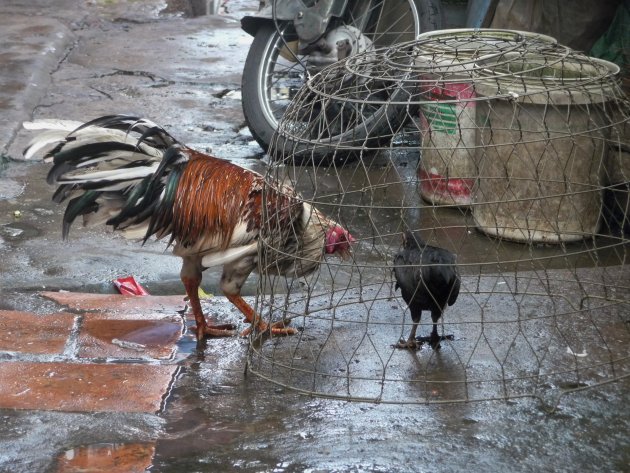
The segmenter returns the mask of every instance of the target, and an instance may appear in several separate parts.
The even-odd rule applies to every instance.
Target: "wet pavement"
[[[370,327],[350,310],[340,309],[332,332],[326,302],[312,301],[312,320],[295,320],[305,330],[297,337],[255,347],[251,365],[246,368],[248,341],[240,338],[213,340],[198,348],[189,331],[177,258],[170,256],[161,243],[149,242],[144,248],[98,229],[73,228],[69,241],[61,241],[61,209],[50,201],[51,189],[45,184],[46,165],[18,161],[29,136],[19,128],[23,120],[47,116],[83,120],[110,113],[133,112],[154,119],[187,144],[259,170],[263,169],[262,152],[246,129],[240,107],[240,75],[251,38],[239,29],[239,17],[256,9],[258,1],[227,1],[218,15],[191,17],[183,14],[191,4],[153,0],[79,2],[75,0],[5,1],[0,6],[1,69],[0,78],[0,325],[0,472],[140,471],[351,472],[480,471],[628,471],[630,463],[628,378],[606,385],[611,367],[622,369],[615,376],[627,376],[628,363],[614,364],[605,357],[624,360],[628,355],[627,306],[597,305],[555,338],[549,336],[570,323],[560,317],[501,325],[506,340],[490,347],[490,331],[478,333],[466,313],[485,294],[512,281],[499,275],[464,275],[466,293],[449,314],[447,327],[457,338],[437,355],[425,348],[414,354],[392,350],[390,346],[409,326],[379,324],[380,318],[403,312],[399,301],[389,293],[379,298]],[[539,351],[572,347],[582,331],[604,342],[588,348],[589,356],[603,360],[594,370],[592,389],[561,395],[580,388],[551,378],[528,385],[501,385],[513,394],[508,401],[440,403],[440,399],[477,399],[505,396],[497,387],[461,381],[461,356],[474,359],[468,376],[484,373],[507,380],[529,362],[515,363],[511,357],[531,358],[543,372],[561,369],[546,364],[558,359]],[[339,368],[343,382],[351,369],[358,383],[342,387],[353,396],[382,402],[351,402],[305,396],[259,378],[254,372],[303,390],[313,387],[298,374],[301,369],[309,373],[312,354],[320,354],[318,362]],[[561,298],[529,307],[537,301],[485,301],[485,322],[495,322],[511,302],[529,315],[549,303],[558,314],[572,301]],[[111,280],[132,273],[154,297],[117,296]],[[241,316],[220,296],[204,300],[205,311],[220,320],[241,323]],[[555,295],[578,291],[563,268],[545,268]],[[628,272],[624,267],[602,271],[609,290],[628,288]],[[438,375],[423,386],[407,382],[410,374],[436,369]],[[556,409],[549,413],[543,401],[517,394],[542,389]],[[218,272],[205,272],[204,290],[216,294]],[[338,393],[338,379],[320,381],[319,391]],[[520,276],[536,294],[535,267]],[[373,382],[383,364],[389,369],[386,384]],[[258,282],[251,277],[244,293],[254,296]],[[360,301],[362,293],[346,293],[343,298]],[[592,322],[596,312],[603,322]]]

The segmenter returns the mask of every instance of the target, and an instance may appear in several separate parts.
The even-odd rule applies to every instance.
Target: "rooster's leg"
[[[231,303],[235,305],[252,326],[242,332],[240,336],[247,337],[254,327],[261,333],[270,329],[272,334],[277,335],[292,335],[298,332],[295,328],[286,328],[284,322],[273,323],[270,327],[239,294],[247,278],[256,265],[254,258],[242,258],[239,260],[228,264],[224,264],[221,279],[221,290]]]
[[[249,328],[245,329],[240,335],[244,337],[249,336],[254,325],[259,332],[263,332],[268,330],[269,326],[239,294],[233,294],[225,293],[225,295],[243,314],[248,322],[252,324]],[[292,335],[297,333],[297,329],[290,327],[286,327],[284,322],[281,321],[271,324],[271,333],[275,335]]]
[[[196,335],[198,342],[207,336],[214,337],[223,337],[235,335],[235,326],[232,324],[208,324],[205,319],[200,303],[198,290],[202,279],[201,270],[201,266],[195,261],[185,257],[181,272],[181,279],[184,285],[196,323]]]

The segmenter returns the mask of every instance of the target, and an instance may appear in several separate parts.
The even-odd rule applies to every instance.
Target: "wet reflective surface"
[[[538,399],[424,405],[359,403],[308,397],[265,381],[246,370],[248,342],[239,338],[212,340],[198,347],[188,332],[177,342],[177,354],[157,353],[161,364],[180,368],[157,413],[76,412],[0,409],[0,470],[16,472],[49,471],[141,471],[172,472],[192,471],[309,472],[522,471],[626,471],[630,462],[628,393],[629,379],[561,397],[557,410],[549,413]],[[262,153],[245,128],[239,102],[240,74],[250,38],[238,29],[238,16],[256,9],[258,1],[227,1],[228,14],[216,17],[197,17],[179,10],[165,11],[167,1],[93,1],[88,19],[73,31],[79,40],[53,74],[51,87],[34,116],[85,119],[106,113],[132,111],[155,119],[187,144],[263,171]],[[51,189],[45,182],[47,167],[41,163],[5,162],[0,167],[0,308],[54,314],[67,308],[37,295],[43,288],[114,294],[111,279],[132,273],[151,294],[182,294],[179,259],[170,256],[163,243],[151,242],[142,247],[98,229],[73,228],[69,241],[61,241],[62,209],[50,201]],[[394,360],[390,365],[397,376],[416,375],[430,367],[438,383],[427,391],[430,400],[442,396],[463,397],[461,385],[444,382],[461,375],[461,365],[448,344],[439,355],[425,347],[416,353],[392,351],[390,346],[403,332],[402,324],[374,335],[375,350],[325,361],[339,369],[367,373],[379,362],[369,353],[382,352]],[[329,328],[314,321],[298,353],[286,351],[297,339],[274,341],[264,347],[301,362],[329,341]],[[522,259],[522,246],[487,247],[463,228],[447,238],[471,242],[471,252],[460,257],[481,260],[484,249],[492,258]],[[449,322],[460,348],[476,338],[465,330],[466,307],[472,301],[464,297]],[[605,326],[603,336],[614,340],[614,347],[627,348],[627,313],[619,313],[616,320],[623,326]],[[528,322],[521,330],[531,339],[544,344],[556,321]],[[155,336],[173,327],[147,324],[130,341],[148,347]],[[240,322],[239,314],[218,300],[206,307],[218,319]],[[500,374],[501,366],[489,362],[474,366],[474,374]],[[340,342],[357,340],[351,321],[337,332]],[[204,274],[204,290],[217,294],[217,271]],[[20,132],[8,152],[16,158],[29,137]],[[558,394],[582,386],[565,382],[544,387]],[[592,320],[576,320],[570,334],[593,328]],[[364,240],[359,245],[387,253],[390,245]],[[522,347],[511,355],[529,359],[539,346]],[[384,303],[399,318],[404,310],[397,299]],[[414,173],[402,158],[399,167],[385,169],[392,173]],[[495,387],[471,386],[486,398],[496,394]],[[5,365],[16,361],[15,352],[1,351],[0,359]],[[407,188],[390,188],[389,193],[400,201],[400,194],[413,195]],[[377,225],[392,225],[397,215],[382,214]],[[244,292],[255,295],[257,280],[251,277]],[[408,399],[414,385],[393,393]],[[333,177],[322,172],[319,181],[325,187]],[[440,215],[440,221],[458,221],[459,215]],[[356,395],[373,395],[373,384]],[[508,351],[507,344],[493,347],[502,354]],[[491,314],[500,314],[503,307],[498,303]],[[481,285],[490,283],[490,276],[480,277]],[[341,171],[348,180],[353,168]],[[576,353],[583,354],[584,346],[574,346]],[[102,349],[96,338],[92,350]],[[352,345],[340,343],[342,352]],[[108,328],[95,326],[97,334]]]

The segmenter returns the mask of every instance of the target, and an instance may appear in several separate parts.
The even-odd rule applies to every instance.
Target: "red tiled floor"
[[[100,294],[65,292],[41,292],[42,296],[75,310],[84,311],[97,311],[112,318],[129,319],[151,318],[158,319],[170,315],[177,315],[177,311],[181,311],[186,305],[183,295],[175,296],[131,296],[116,294]]]
[[[6,351],[35,354],[59,354],[63,352],[67,339],[71,332],[75,316],[67,313],[59,313],[48,315],[38,315],[31,313],[15,311],[0,311],[0,351]]]
[[[118,364],[106,363],[100,364],[62,363],[6,362],[0,364],[0,408],[30,409],[93,412],[105,411],[154,413],[159,411],[163,397],[168,390],[177,369],[175,365],[165,366],[146,364]]]
[[[75,473],[96,472],[119,473],[144,473],[151,465],[155,450],[155,445],[150,443],[115,444],[102,444],[90,445],[73,449],[65,452],[57,460],[56,473]]]
[[[110,294],[83,294],[60,292],[43,295],[76,310],[87,311],[82,315],[63,313],[43,315],[13,311],[0,311],[0,350],[26,354],[62,354],[67,344],[77,317],[82,318],[76,343],[78,358],[136,359],[143,358],[162,360],[171,358],[176,350],[176,344],[181,336],[183,321],[176,312],[185,306],[182,296],[164,297],[149,296],[141,297]],[[157,412],[160,408],[163,397],[168,390],[177,367],[137,363],[79,363],[71,352],[66,362],[42,363],[23,360],[0,362],[0,408],[33,409],[94,412],[103,411],[142,412]]]
[[[156,320],[118,320],[106,319],[101,317],[95,318],[93,314],[86,314],[80,332],[78,357],[83,358],[130,358],[149,357],[157,359],[168,359],[172,357],[176,349],[175,345],[181,336],[182,330],[182,321],[176,322]]]

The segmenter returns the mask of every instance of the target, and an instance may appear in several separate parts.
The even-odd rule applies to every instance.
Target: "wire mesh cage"
[[[261,269],[256,307],[264,319],[284,319],[301,328],[297,335],[252,342],[248,368],[257,375],[303,393],[350,400],[399,403],[443,403],[533,396],[552,404],[568,393],[624,378],[630,374],[630,276],[626,264],[628,254],[629,124],[630,106],[619,84],[617,66],[573,51],[542,35],[502,30],[448,30],[421,35],[417,40],[352,56],[323,70],[304,85],[283,117],[271,149],[268,183],[287,182],[300,192],[301,199],[351,232],[355,239],[351,260],[323,257],[318,271],[307,277],[289,279]],[[454,337],[441,341],[439,350],[423,344],[418,351],[395,346],[411,331],[410,309],[397,288],[394,259],[400,252],[403,235],[411,229],[429,244],[455,253],[461,286],[458,297],[438,321],[439,331]],[[279,252],[271,225],[261,238],[262,251]],[[430,333],[433,322],[425,309],[418,330],[420,335]]]

